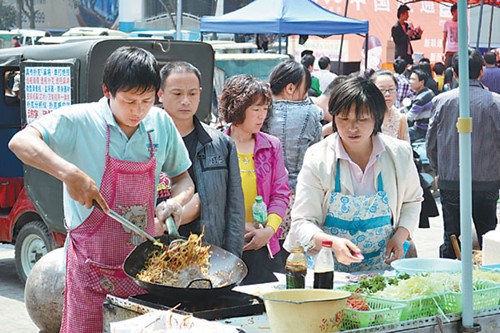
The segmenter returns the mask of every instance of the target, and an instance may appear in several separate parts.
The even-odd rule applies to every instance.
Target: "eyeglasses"
[[[379,90],[383,93],[381,94],[385,94],[387,93],[392,94],[396,92],[398,90],[395,88],[391,88],[389,89],[381,89]]]

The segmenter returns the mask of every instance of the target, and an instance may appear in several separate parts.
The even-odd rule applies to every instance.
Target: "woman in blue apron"
[[[317,254],[323,240],[332,240],[335,259],[336,270],[349,272],[387,269],[391,261],[404,257],[405,242],[418,224],[422,198],[422,192],[413,159],[411,147],[408,143],[387,136],[380,133],[386,107],[383,95],[373,83],[361,78],[353,78],[342,83],[332,95],[329,102],[329,111],[333,117],[333,134],[307,150],[303,166],[298,178],[296,201],[292,211],[292,227],[283,247],[288,250],[298,241],[308,249],[308,255]]]

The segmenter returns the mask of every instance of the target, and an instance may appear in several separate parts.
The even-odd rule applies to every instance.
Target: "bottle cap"
[[[333,242],[329,240],[324,240],[326,241],[322,241],[322,246],[325,247],[331,248],[333,244]]]
[[[257,203],[261,203],[263,200],[262,196],[257,196],[256,195],[255,200]]]

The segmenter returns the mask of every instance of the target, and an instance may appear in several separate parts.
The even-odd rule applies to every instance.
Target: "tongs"
[[[130,221],[125,218],[110,208],[109,213],[106,214],[100,205],[94,200],[93,202],[93,206],[100,210],[104,213],[130,230],[138,235],[151,241],[153,244],[163,248],[165,248],[165,245],[155,238],[142,229],[138,227]],[[175,224],[173,219],[170,215],[167,219],[167,224],[172,224],[175,229]],[[178,236],[177,229],[174,230]],[[170,235],[170,225],[169,227],[169,237]]]

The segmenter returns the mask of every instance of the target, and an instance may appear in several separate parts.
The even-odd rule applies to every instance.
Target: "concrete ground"
[[[14,250],[13,246],[9,245],[0,244],[0,333],[41,333],[31,320],[24,305],[24,287],[18,280],[15,269],[14,254]],[[426,229],[417,229],[414,236],[415,241],[419,257],[430,258],[435,258],[439,257],[439,245],[441,244],[443,231],[442,218],[440,217],[430,218],[430,228]],[[441,206],[438,201],[438,207],[441,213]],[[500,204],[499,206],[499,218],[500,216]]]
[[[10,245],[0,244],[0,333],[38,333],[39,331],[35,324],[31,320],[24,305],[24,286],[19,280],[16,273],[14,257],[14,247]]]

